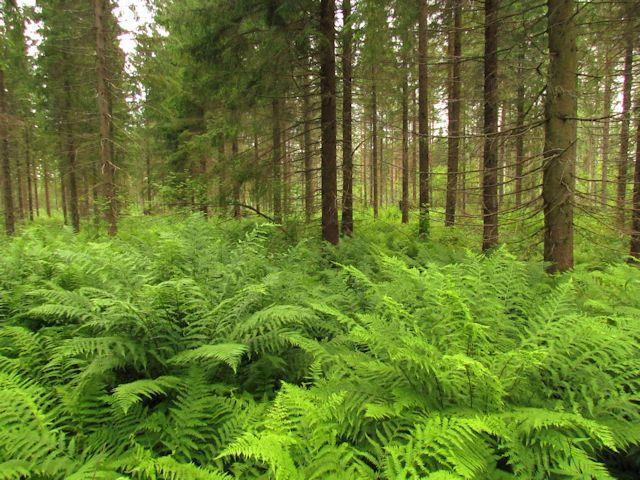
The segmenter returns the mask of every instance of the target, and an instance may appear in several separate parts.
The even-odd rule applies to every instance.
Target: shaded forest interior
[[[4,232],[0,245],[0,479],[357,479],[640,479],[640,43],[639,0],[388,0],[0,0],[0,181]]]

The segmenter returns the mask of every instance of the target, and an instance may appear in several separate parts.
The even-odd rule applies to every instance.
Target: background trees
[[[3,16],[2,157],[6,231],[11,233],[13,220],[58,211],[76,231],[86,218],[115,232],[118,212],[161,213],[184,208],[215,216],[263,215],[278,222],[324,224],[325,238],[337,243],[338,205],[342,211],[342,233],[351,234],[360,222],[407,222],[415,208],[419,235],[429,237],[429,224],[455,225],[488,250],[500,243],[547,241],[545,258],[559,271],[572,265],[555,256],[557,235],[567,239],[563,259],[571,256],[570,225],[579,236],[599,232],[593,240],[606,244],[610,237],[629,235],[633,213],[634,165],[633,106],[636,102],[637,2],[591,2],[583,7],[567,6],[575,17],[576,54],[568,73],[576,76],[575,109],[555,115],[556,92],[568,92],[567,69],[554,65],[569,46],[554,46],[573,29],[565,22],[547,24],[555,5],[452,0],[448,3],[368,0],[334,3],[290,0],[226,2],[203,0],[149,2],[150,14],[137,35],[137,50],[126,58],[118,46],[119,28],[113,2],[41,1],[33,8],[7,0]],[[575,122],[576,134],[564,147],[552,139],[567,122]],[[574,193],[560,201],[558,190],[575,183]],[[568,154],[562,162],[551,150]],[[334,10],[334,22],[324,17]]]

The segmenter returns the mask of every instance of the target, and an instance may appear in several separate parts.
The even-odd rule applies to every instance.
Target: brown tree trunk
[[[145,158],[146,180],[146,189],[147,209],[151,212],[152,196],[152,188],[151,165],[151,153],[147,142],[145,152]]]
[[[461,83],[460,71],[461,63],[461,8],[462,0],[451,0],[450,4],[452,8],[452,23],[449,35],[450,63],[450,75],[448,107],[448,150],[447,183],[445,215],[445,226],[453,226],[455,222],[459,160],[459,149],[461,101],[460,97]]]
[[[37,162],[33,161],[31,163],[32,167],[31,172],[31,176],[33,184],[34,205],[35,215],[37,217],[39,217],[40,204],[39,200],[38,181],[38,175]],[[30,142],[31,134],[29,130],[28,134]]]
[[[378,130],[377,125],[378,121],[377,102],[377,89],[375,75],[375,67],[372,67],[372,81],[371,104],[371,130],[371,171],[372,195],[371,195],[374,214],[374,218],[378,218],[379,208],[379,179],[378,174],[379,170],[378,165]]]
[[[304,145],[303,149],[304,163],[305,204],[305,219],[307,223],[310,223],[313,217],[314,205],[313,165],[311,133],[311,128],[312,124],[311,115],[310,95],[311,95],[309,82],[307,79],[304,86],[303,109],[303,141]]]
[[[4,209],[5,229],[6,235],[13,235],[15,232],[15,215],[13,202],[12,183],[9,146],[8,129],[7,120],[8,112],[4,78],[4,71],[0,68],[0,154],[2,157],[2,173],[3,187]]]
[[[273,194],[273,214],[276,222],[282,222],[281,175],[281,102],[281,98],[274,98],[272,102],[272,170]]]
[[[64,86],[64,93],[65,97],[62,128],[64,129],[64,152],[66,157],[67,167],[67,179],[66,186],[68,190],[68,201],[66,204],[66,209],[70,215],[72,228],[76,233],[80,231],[80,218],[78,204],[77,172],[76,151],[74,134],[72,125],[69,117],[71,110],[71,88],[67,78],[65,79]]]
[[[336,150],[336,89],[334,44],[335,40],[335,7],[334,0],[320,0],[320,29],[319,50],[321,105],[321,169],[322,239],[336,245],[339,241],[339,231],[337,205],[337,173]]]
[[[342,72],[343,93],[342,104],[342,112],[343,116],[342,123],[343,158],[342,173],[343,181],[342,190],[342,222],[341,227],[342,233],[349,236],[353,235],[353,159],[352,136],[352,50],[351,5],[350,0],[342,0],[343,27]]]
[[[497,189],[498,177],[497,173],[498,153],[498,98],[497,83],[498,61],[498,20],[499,0],[485,0],[485,35],[484,58],[484,121],[483,126],[484,140],[483,163],[483,222],[484,226],[482,248],[484,252],[498,246],[498,193]]]
[[[636,143],[635,166],[633,182],[632,205],[632,224],[630,248],[630,255],[634,263],[640,261],[640,97],[636,99]]]
[[[498,181],[498,191],[499,205],[501,205],[503,201],[505,192],[505,183],[507,176],[506,168],[507,160],[506,162],[507,142],[508,135],[506,132],[506,114],[507,106],[506,102],[503,102],[500,112],[499,135],[499,150]]]
[[[43,172],[45,203],[45,209],[47,217],[51,218],[51,203],[50,180],[50,175],[48,159],[45,156],[43,159]]]
[[[241,202],[241,183],[238,179],[234,178],[233,181],[233,199],[234,201],[233,216],[237,219],[242,217]],[[231,152],[233,164],[237,166],[239,149],[237,134],[233,136],[231,148],[232,152]]]
[[[112,236],[117,233],[117,212],[115,178],[116,170],[113,155],[112,97],[109,85],[106,44],[107,32],[107,22],[105,8],[106,0],[93,0],[95,23],[97,68],[97,91],[100,129],[100,136],[101,166],[103,174],[103,193],[106,204],[104,217],[108,225],[108,233]]]
[[[576,152],[577,131],[576,127],[577,107],[576,93],[577,77],[577,59],[575,13],[575,0],[548,0],[548,25],[549,35],[548,44],[550,60],[547,84],[547,92],[545,108],[545,133],[543,183],[544,216],[545,220],[544,251],[544,260],[550,263],[548,271],[552,273],[565,271],[573,268],[573,204],[575,179],[574,175]]]
[[[402,68],[403,68],[402,93],[402,175],[402,200],[401,204],[402,218],[402,223],[408,223],[409,219],[409,153],[408,149],[409,125],[408,70],[407,61],[404,57]]]
[[[34,213],[33,190],[32,172],[31,151],[31,145],[30,138],[29,129],[28,125],[25,129],[25,158],[26,168],[27,190],[28,210],[29,220],[32,221],[34,220]]]
[[[65,225],[69,225],[69,218],[67,204],[68,206],[68,192],[66,176],[64,166],[61,165],[59,168],[60,186],[60,201],[61,207],[63,214],[63,221]]]
[[[283,197],[283,217],[286,219],[291,212],[291,186],[290,182],[291,172],[291,162],[287,135],[288,137],[288,127],[285,121],[284,127],[282,130],[282,138],[281,142],[282,148],[282,175]],[[286,112],[286,102],[285,100],[284,105]]]
[[[384,153],[384,134],[382,130],[378,130],[379,145],[378,150],[378,176],[377,174],[379,184],[378,189],[379,192],[378,197],[378,208],[385,205],[387,180],[385,160]]]
[[[427,236],[429,232],[429,172],[430,168],[429,163],[428,114],[428,88],[427,65],[427,38],[428,6],[426,0],[420,0],[419,11],[419,23],[418,32],[419,36],[418,49],[418,60],[419,64],[418,79],[418,103],[419,145],[419,236]]]
[[[519,81],[516,94],[516,105],[515,146],[515,207],[520,208],[522,204],[522,182],[524,163],[524,141],[525,99],[525,92],[523,64],[524,62],[524,49],[522,49],[519,58],[518,69]]]
[[[24,220],[24,202],[23,179],[23,174],[21,166],[21,162],[17,153],[18,152],[14,152],[14,156],[16,157],[15,166],[16,187],[17,192],[18,208],[18,217],[20,220]]]
[[[631,96],[633,57],[633,32],[628,32],[626,36],[624,60],[622,107],[620,134],[620,151],[618,165],[616,208],[617,206],[617,218],[619,227],[624,228],[625,222],[626,193],[628,178],[628,171],[629,135]],[[627,19],[630,23],[632,19]]]
[[[365,107],[363,105],[362,124],[362,151],[361,155],[362,163],[361,169],[362,181],[362,191],[363,207],[366,209],[369,205],[369,186],[367,178],[368,178],[369,167],[368,136],[367,112]]]
[[[412,204],[413,206],[417,205],[418,183],[418,148],[417,134],[418,130],[417,123],[417,100],[415,92],[415,89],[412,89],[412,106],[411,141],[411,178],[410,182],[412,187]]]
[[[612,97],[612,81],[611,54],[608,48],[605,55],[605,60],[604,73],[605,79],[603,95],[603,116],[601,154],[601,182],[600,203],[603,208],[607,206],[608,198],[607,192],[608,188],[609,147],[610,138],[610,121]]]

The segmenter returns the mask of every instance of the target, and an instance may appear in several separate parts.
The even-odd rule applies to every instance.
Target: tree
[[[461,108],[461,33],[462,0],[450,0],[451,15],[451,23],[449,36],[450,68],[450,78],[448,84],[449,93],[448,104],[448,156],[445,225],[450,226],[454,225],[456,212],[458,175]]]
[[[408,150],[409,132],[409,104],[408,67],[406,58],[403,58],[402,65],[402,143],[402,201],[401,205],[402,217],[402,223],[408,223],[409,219],[409,154]],[[402,46],[405,48],[405,41]]]
[[[601,155],[601,184],[600,203],[603,208],[607,206],[608,196],[607,197],[608,181],[609,153],[611,104],[612,92],[612,65],[610,47],[606,47],[604,66],[604,85],[602,101],[602,113],[603,117],[602,130]]]
[[[576,128],[577,106],[576,93],[577,71],[577,51],[576,44],[575,7],[574,0],[548,0],[548,42],[549,62],[545,111],[545,132],[543,180],[544,222],[544,260],[550,263],[547,270],[551,273],[567,271],[573,267],[573,224],[574,176],[577,134]]]
[[[9,148],[8,119],[8,112],[4,76],[4,70],[0,64],[0,153],[2,164],[3,195],[4,205],[5,233],[12,236],[15,232],[15,220],[12,185],[11,166]]]
[[[100,130],[100,150],[101,166],[103,174],[103,195],[105,203],[104,216],[107,223],[109,235],[115,235],[117,231],[117,205],[115,179],[116,167],[114,163],[113,148],[113,129],[112,118],[113,110],[108,61],[107,42],[108,17],[111,17],[110,0],[93,0],[95,23],[97,70],[97,92]]]
[[[628,179],[629,131],[630,126],[631,106],[631,87],[633,79],[633,41],[634,37],[633,24],[634,13],[633,6],[633,2],[629,2],[627,7],[626,14],[624,19],[626,24],[624,39],[624,61],[623,80],[622,103],[620,134],[620,149],[618,163],[616,207],[617,205],[617,219],[620,227],[624,227],[625,222],[626,194]]]
[[[635,167],[633,181],[632,206],[632,223],[630,249],[630,255],[634,262],[640,261],[640,95],[637,96],[635,109],[636,113],[636,140]]]
[[[336,153],[336,90],[334,46],[335,38],[335,7],[334,0],[320,0],[320,30],[319,48],[321,104],[321,167],[322,239],[336,245],[339,241],[339,232],[337,208],[337,176]]]
[[[342,0],[343,27],[342,66],[342,84],[343,88],[342,107],[342,149],[343,157],[342,172],[343,182],[342,205],[342,221],[341,228],[344,235],[352,236],[354,227],[353,222],[353,159],[352,136],[352,46],[353,36],[352,29],[351,6],[350,0]]]
[[[482,250],[486,251],[496,247],[498,242],[498,126],[498,27],[499,0],[485,0],[485,27],[484,64],[484,113],[483,132],[484,136],[483,165],[483,197],[482,201],[483,219],[483,235]]]
[[[428,47],[427,42],[427,32],[428,8],[426,0],[420,0],[419,10],[418,33],[418,106],[419,150],[419,235],[426,236],[429,231],[429,175],[430,171],[429,160],[428,117],[428,94],[427,51]]]

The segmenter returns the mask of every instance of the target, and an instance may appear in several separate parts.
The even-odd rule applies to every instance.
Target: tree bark
[[[337,207],[336,123],[336,89],[335,66],[335,7],[334,0],[320,0],[320,32],[319,49],[321,104],[321,173],[322,183],[321,187],[322,207],[322,239],[336,245],[339,241],[339,231]]]
[[[507,177],[506,166],[507,142],[508,134],[506,131],[506,121],[507,103],[502,101],[502,106],[500,110],[499,133],[498,180],[498,205],[501,205],[503,201],[505,193],[505,181]]]
[[[115,178],[116,170],[113,155],[113,148],[112,101],[111,90],[109,86],[106,43],[107,33],[107,24],[105,6],[107,0],[93,0],[96,41],[97,71],[97,91],[100,129],[100,138],[101,166],[103,174],[103,194],[106,205],[104,212],[104,217],[108,225],[108,234],[112,236],[117,233],[117,212]]]
[[[65,78],[64,85],[64,92],[65,98],[63,112],[64,146],[64,153],[66,157],[67,167],[67,179],[66,186],[68,190],[68,201],[66,204],[66,208],[71,218],[71,224],[74,232],[78,233],[80,230],[80,218],[78,204],[77,172],[76,151],[74,134],[72,125],[69,116],[71,112],[71,88],[68,79]]]
[[[303,102],[303,147],[304,169],[305,201],[305,217],[306,223],[310,223],[313,217],[314,205],[313,165],[311,131],[312,122],[311,117],[310,94],[311,96],[309,81],[305,79]]]
[[[361,168],[362,182],[362,191],[363,207],[366,209],[369,205],[369,185],[368,181],[369,163],[368,140],[368,132],[367,111],[366,106],[363,106],[362,121],[362,150],[361,154],[362,164]]]
[[[43,173],[45,201],[45,209],[47,217],[51,218],[51,208],[50,185],[50,175],[48,159],[45,157],[43,160]]]
[[[419,10],[418,43],[418,60],[419,64],[418,73],[418,103],[419,147],[419,236],[427,236],[429,232],[429,168],[428,111],[428,94],[427,59],[427,32],[428,6],[426,0],[420,0]]]
[[[525,103],[524,66],[524,47],[519,56],[518,69],[519,81],[516,94],[516,105],[515,146],[515,206],[518,210],[522,204],[522,182],[524,163],[524,137]]]
[[[352,48],[351,5],[350,0],[342,0],[343,27],[342,72],[343,93],[342,104],[342,126],[343,156],[342,175],[343,179],[342,206],[342,220],[341,229],[343,234],[349,236],[353,235],[353,159],[352,136]]]
[[[409,114],[408,67],[406,58],[404,58],[402,67],[403,71],[402,90],[402,174],[402,200],[401,204],[402,218],[402,223],[408,223],[409,219],[409,153],[408,149],[409,125]]]
[[[15,233],[15,215],[13,202],[12,181],[10,159],[8,131],[7,119],[8,113],[7,102],[4,78],[4,71],[0,68],[0,154],[2,157],[2,172],[3,188],[4,208],[5,230],[6,234],[10,236]]]
[[[242,217],[241,202],[241,182],[237,178],[233,178],[233,199],[234,201],[233,216],[237,219]],[[238,139],[237,134],[233,136],[231,148],[232,161],[235,166],[238,160],[238,154],[239,150]]]
[[[452,23],[449,35],[450,53],[450,75],[448,107],[448,150],[447,183],[445,215],[445,226],[453,226],[455,222],[459,160],[459,147],[461,100],[460,96],[461,84],[460,70],[461,66],[461,6],[462,0],[451,0],[450,4],[452,9]]]
[[[610,121],[612,97],[612,83],[611,54],[608,48],[605,54],[605,60],[604,73],[605,79],[603,95],[603,117],[602,133],[601,156],[601,182],[600,203],[603,208],[607,206],[608,198],[608,178],[609,156],[610,128]]]
[[[29,125],[25,129],[25,158],[26,168],[27,190],[28,210],[29,220],[32,221],[34,220],[34,212],[33,189],[32,173],[31,150],[31,144],[30,140]]]
[[[374,218],[378,218],[379,208],[379,179],[378,174],[379,170],[378,165],[378,133],[377,122],[378,118],[377,105],[377,88],[375,74],[375,67],[372,67],[372,81],[371,104],[371,130],[371,173],[372,193],[371,197],[374,214]]]
[[[31,176],[33,184],[34,208],[35,217],[39,217],[40,206],[38,186],[38,174],[37,163],[32,158],[31,164],[32,168],[31,169]],[[28,130],[29,141],[31,141],[31,134]]]
[[[498,48],[498,20],[499,0],[485,0],[485,34],[484,57],[484,120],[483,127],[484,139],[483,162],[483,235],[482,250],[486,251],[495,248],[498,244],[498,170],[498,95],[497,86],[498,58],[497,52]]]
[[[23,174],[21,166],[21,161],[16,151],[14,154],[16,158],[15,165],[16,192],[16,196],[18,201],[18,217],[20,221],[24,220],[24,202],[23,179]]]
[[[573,204],[575,180],[574,174],[575,166],[577,131],[576,125],[577,109],[576,89],[577,81],[577,59],[575,13],[575,0],[548,0],[548,45],[550,60],[548,74],[545,110],[545,134],[543,180],[543,191],[545,228],[544,241],[544,260],[550,264],[547,269],[550,273],[567,271],[573,267]]]
[[[624,70],[623,74],[622,111],[621,116],[620,139],[620,151],[618,165],[617,188],[616,204],[617,210],[617,218],[619,227],[624,229],[625,221],[626,194],[628,178],[629,131],[630,119],[631,95],[633,56],[633,32],[628,32],[625,36]],[[627,19],[630,23],[632,19]]]
[[[279,223],[282,221],[281,176],[281,98],[274,98],[272,101],[272,172],[273,194],[273,212],[274,220]]]
[[[631,258],[634,263],[640,261],[640,96],[636,101],[635,114],[636,112],[636,139],[635,168],[633,182],[632,205],[632,224],[630,248],[630,254]]]

